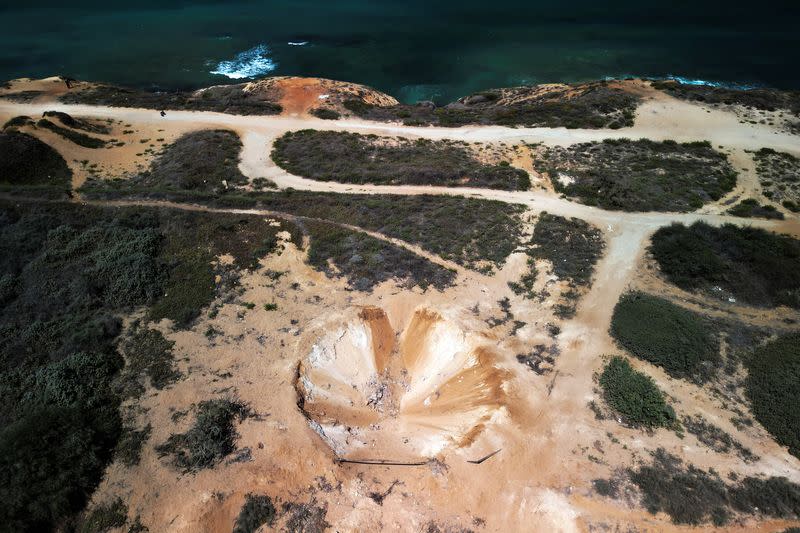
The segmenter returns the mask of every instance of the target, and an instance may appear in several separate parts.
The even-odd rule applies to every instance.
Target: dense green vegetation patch
[[[70,189],[72,173],[62,156],[47,144],[32,136],[14,131],[0,132],[0,189],[34,192],[38,189],[44,191],[53,190],[62,194]]]
[[[494,89],[467,96],[442,107],[438,107],[432,102],[422,102],[416,105],[374,106],[358,100],[344,101],[345,108],[360,118],[381,121],[401,121],[407,125],[430,125],[448,127],[456,127],[472,124],[539,127],[592,128],[619,128],[633,125],[639,97],[603,82],[557,86],[532,86]]]
[[[800,486],[781,477],[760,478],[748,477],[737,483],[726,484],[713,470],[705,471],[692,465],[684,466],[681,460],[660,448],[654,454],[651,464],[628,470],[629,479],[641,490],[644,505],[650,513],[666,512],[674,523],[696,525],[710,522],[719,527],[729,522],[734,513],[764,517],[795,519],[800,515]]]
[[[208,194],[190,194],[133,187],[120,180],[111,183],[91,182],[80,191],[88,197],[101,198],[139,197],[199,202],[221,207],[263,209],[343,223],[374,231],[418,245],[427,251],[470,268],[485,270],[501,265],[519,244],[522,231],[521,217],[525,206],[497,201],[436,195],[374,195],[309,192],[292,190],[219,196]]]
[[[197,407],[195,423],[186,433],[172,434],[166,442],[156,447],[156,451],[162,456],[170,455],[173,465],[185,472],[193,472],[214,466],[224,458],[235,451],[238,437],[234,424],[252,416],[252,412],[248,406],[240,401],[225,399],[202,401]]]
[[[724,296],[731,295],[737,299],[752,305],[771,307],[779,305],[800,308],[800,241],[785,235],[780,235],[752,227],[738,227],[730,224],[714,227],[702,222],[697,222],[690,226],[675,224],[659,229],[653,236],[650,250],[668,280],[686,290],[701,290],[709,294]]]
[[[603,391],[603,395],[608,404],[620,414],[625,422],[633,426],[641,426],[649,428],[674,426],[676,423],[675,411],[666,402],[663,394],[656,385],[652,378],[641,372],[634,370],[625,358],[618,356],[613,356],[598,379]]]
[[[245,184],[249,181],[238,168],[239,156],[242,146],[239,136],[235,132],[227,130],[202,130],[184,134],[173,143],[167,146],[163,150],[153,161],[149,169],[140,176],[132,178],[138,185],[165,189],[211,191],[221,192],[228,188],[233,188],[239,185]]]
[[[233,533],[254,533],[263,525],[272,525],[276,516],[276,510],[269,496],[261,495],[247,494],[246,499],[235,522]]]
[[[630,211],[692,211],[711,201],[718,200],[735,186],[737,174],[724,155],[716,151],[706,142],[680,143],[672,141],[659,142],[648,140],[607,139],[601,142],[580,143],[567,147],[548,147],[542,157],[534,159],[534,165],[537,170],[548,174],[556,190],[587,205],[596,205],[606,209]]]
[[[784,215],[777,209],[773,206],[768,204],[761,205],[757,200],[748,198],[728,210],[729,214],[740,217],[753,218],[776,219],[780,220],[784,219]]]
[[[106,141],[75,130],[63,127],[56,124],[47,119],[40,119],[36,124],[37,127],[46,129],[51,131],[75,144],[85,148],[95,149],[105,147]]]
[[[719,343],[711,324],[701,316],[661,298],[640,292],[630,292],[622,296],[614,308],[610,331],[618,343],[634,355],[661,367],[673,377],[689,379],[698,382],[705,381],[711,376],[719,362]]]
[[[800,458],[800,333],[793,333],[781,337],[756,349],[747,362],[748,376],[745,383],[745,391],[751,402],[754,416],[776,439],[781,444],[788,447],[790,453]]]
[[[530,186],[530,181],[526,171],[505,164],[491,165],[482,163],[475,159],[461,143],[445,140],[411,139],[382,137],[345,132],[325,131],[307,129],[284,134],[275,141],[271,158],[280,166],[293,174],[316,180],[352,183],[426,185],[482,187],[509,190],[527,190]]]
[[[762,148],[753,156],[764,195],[774,201],[778,202],[791,211],[796,212],[800,211],[800,158],[784,152],[778,152],[768,148]]]
[[[98,85],[68,92],[60,97],[61,102],[69,104],[84,104],[101,106],[143,108],[158,110],[180,110],[211,111],[242,115],[274,115],[282,112],[282,107],[274,102],[266,101],[251,93],[244,91],[244,84],[215,86],[194,92],[150,92],[106,85]]]
[[[209,264],[215,256],[229,252],[234,258],[233,268],[250,268],[277,245],[276,231],[289,229],[299,243],[301,233],[290,224],[275,228],[262,218],[150,208],[100,208],[64,203],[0,202],[0,469],[0,522],[15,531],[44,531],[70,520],[84,505],[116,450],[124,464],[135,462],[141,442],[148,438],[146,428],[118,446],[122,426],[118,408],[131,383],[147,375],[154,386],[164,386],[177,376],[171,362],[171,344],[154,330],[134,328],[133,345],[125,346],[129,367],[116,348],[121,328],[120,316],[138,307],[159,304],[183,327],[214,297],[214,274]],[[210,292],[190,302],[183,295],[196,289],[196,283],[210,287]],[[199,280],[183,277],[188,260],[207,277]]]
[[[389,279],[405,280],[408,286],[420,285],[423,289],[431,285],[440,290],[451,285],[455,279],[455,272],[435,264],[420,256],[400,247],[360,232],[321,222],[308,222],[304,224],[311,236],[308,260],[311,265],[330,276],[343,275],[347,277],[350,286],[355,290],[368,291],[378,284]]]

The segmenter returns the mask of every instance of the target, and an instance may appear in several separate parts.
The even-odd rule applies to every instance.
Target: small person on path
[[[160,116],[163,117],[165,117],[166,116],[166,112],[163,110],[160,111]]]

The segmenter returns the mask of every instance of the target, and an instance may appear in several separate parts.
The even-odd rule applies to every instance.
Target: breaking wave
[[[269,73],[277,68],[277,63],[271,59],[270,55],[271,51],[267,46],[263,44],[237,54],[233,60],[219,62],[211,73],[222,75],[232,79],[254,78]]]

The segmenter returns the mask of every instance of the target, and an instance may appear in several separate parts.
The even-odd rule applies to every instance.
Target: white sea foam
[[[304,46],[310,43],[307,42],[309,41],[291,41],[286,44],[293,46]]]
[[[269,73],[277,68],[277,63],[270,58],[270,50],[267,46],[262,44],[240,53],[232,60],[219,62],[211,73],[222,75],[232,79],[254,78]]]

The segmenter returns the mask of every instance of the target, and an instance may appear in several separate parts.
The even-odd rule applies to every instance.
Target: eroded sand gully
[[[334,325],[322,333],[301,361],[296,384],[302,407],[312,426],[340,458],[364,460],[410,460],[433,457],[446,447],[469,444],[485,426],[504,406],[506,398],[504,383],[508,373],[495,366],[496,354],[484,336],[464,329],[455,318],[446,318],[440,312],[424,307],[415,309],[409,324],[396,341],[394,330],[385,312],[378,307],[363,307],[345,324]]]

